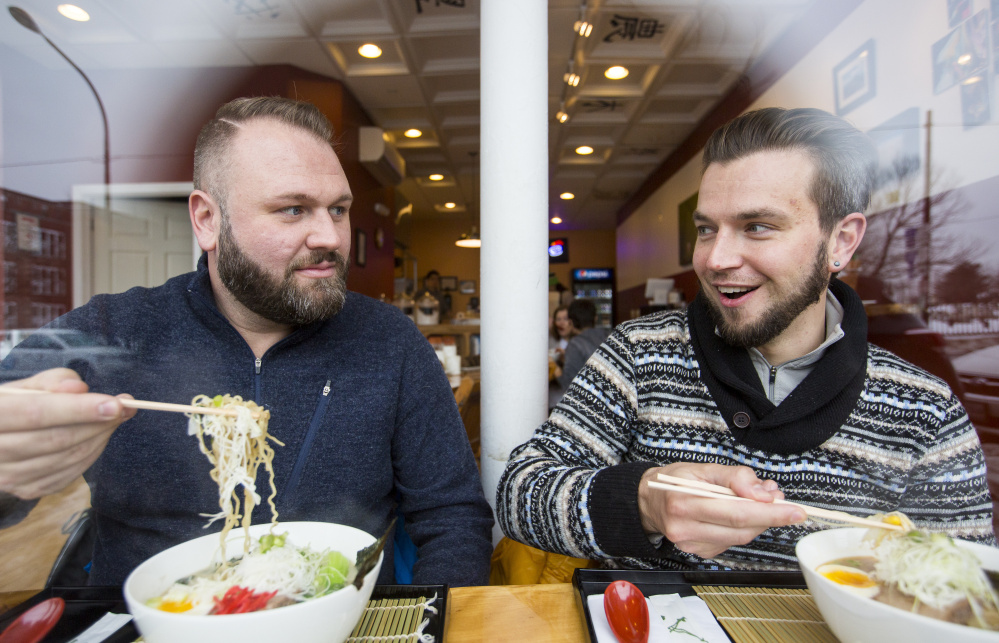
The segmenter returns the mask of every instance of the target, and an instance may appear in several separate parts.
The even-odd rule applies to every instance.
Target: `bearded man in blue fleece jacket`
[[[124,409],[119,396],[187,404],[196,394],[232,394],[256,401],[271,411],[270,433],[285,445],[275,447],[276,504],[282,521],[307,520],[344,523],[380,536],[399,509],[418,552],[413,583],[465,585],[488,583],[492,517],[448,382],[434,352],[411,321],[389,305],[345,290],[350,244],[350,187],[331,144],[331,125],[315,106],[282,98],[239,99],[223,106],[198,136],[189,208],[195,235],[204,253],[196,272],[173,278],[161,287],[100,296],[56,321],[53,327],[78,330],[131,350],[128,368],[51,369],[16,384],[51,392],[40,405],[37,397],[0,396],[0,491],[29,500],[62,489],[83,472],[90,485],[97,535],[90,581],[94,584],[121,583],[135,566],[160,550],[204,534],[205,515],[217,512],[218,488],[209,475],[210,465],[178,414]],[[378,582],[394,582],[392,558],[386,555]],[[254,509],[253,523],[270,521],[268,505]],[[2,366],[7,369],[22,360],[16,348]]]

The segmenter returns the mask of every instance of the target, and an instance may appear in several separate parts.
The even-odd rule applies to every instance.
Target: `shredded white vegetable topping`
[[[173,584],[160,598],[160,602],[191,603],[191,608],[185,611],[190,614],[208,614],[214,606],[214,598],[220,598],[231,588],[237,586],[251,589],[257,594],[275,592],[280,596],[300,601],[326,593],[334,588],[330,587],[324,575],[329,573],[326,558],[331,550],[316,550],[309,547],[297,547],[289,541],[281,545],[272,547],[265,552],[258,546],[233,564],[222,564],[213,570],[200,572],[189,578]],[[349,570],[343,582],[348,583],[353,581],[356,574],[356,567],[348,561]]]
[[[231,585],[251,588],[258,593],[276,591],[284,595],[301,600],[312,587],[323,553],[307,549],[286,546],[274,548],[264,554],[254,554],[245,556],[239,564],[221,570],[217,577]]]
[[[952,538],[942,533],[929,533],[917,530],[909,519],[903,514],[896,512],[890,515],[903,527],[903,531],[872,529],[867,538],[872,544],[877,561],[874,571],[876,577],[884,583],[896,585],[900,591],[931,607],[941,609],[967,598],[977,616],[982,608],[996,609],[999,605],[991,585],[974,553],[957,545]],[[874,516],[884,521],[885,516]]]

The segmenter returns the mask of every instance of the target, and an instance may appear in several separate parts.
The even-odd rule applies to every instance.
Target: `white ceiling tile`
[[[264,40],[242,40],[238,42],[239,47],[255,65],[276,64],[286,64],[296,66],[305,70],[335,78],[341,77],[340,70],[326,53],[321,44],[312,40],[293,40],[268,39]]]
[[[293,0],[293,3],[313,33],[324,39],[355,38],[365,38],[381,36],[391,36],[395,34],[384,0]]]
[[[194,42],[170,41],[157,43],[157,48],[163,55],[166,61],[163,67],[188,67],[192,68],[217,67],[241,67],[250,65],[251,61],[241,49],[227,40],[199,40]]]
[[[355,77],[366,76],[392,76],[410,73],[411,69],[400,43],[397,39],[355,39],[336,42],[327,42],[326,47],[346,75]],[[379,45],[382,50],[382,55],[377,58],[371,59],[360,55],[359,50],[362,45],[370,42]]]
[[[476,32],[445,37],[426,37],[414,38],[410,40],[414,53],[414,62],[420,72],[425,74],[448,73],[467,71],[477,71],[479,67],[479,38]]]
[[[410,2],[400,2],[400,12],[404,23],[408,31],[414,34],[422,34],[431,33],[442,34],[461,30],[473,31],[478,29],[480,10],[480,0],[414,0]]]
[[[411,106],[419,108],[423,104],[420,87],[416,77],[409,75],[401,75],[389,77],[349,77],[346,82],[348,86],[361,103],[371,109]]]

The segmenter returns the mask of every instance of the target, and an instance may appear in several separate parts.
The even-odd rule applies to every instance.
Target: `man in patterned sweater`
[[[550,551],[602,561],[608,567],[659,569],[708,568],[797,569],[793,546],[801,537],[824,526],[809,522],[800,508],[771,502],[780,498],[864,516],[888,511],[904,511],[921,528],[994,545],[991,505],[980,444],[960,402],[943,381],[867,342],[866,315],[858,295],[834,277],[852,257],[864,234],[876,159],[870,140],[847,123],[820,110],[770,108],[744,114],[714,133],[705,147],[699,202],[694,217],[698,233],[693,262],[702,289],[687,311],[659,313],[621,324],[588,362],[551,415],[528,442],[514,450],[498,487],[497,515],[503,529],[510,538]],[[645,483],[661,472],[729,487],[738,495],[761,502],[721,501],[650,489]]]

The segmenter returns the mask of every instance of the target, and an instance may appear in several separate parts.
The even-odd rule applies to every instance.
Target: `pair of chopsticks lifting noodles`
[[[230,416],[234,417],[238,415],[235,409],[208,407],[127,399],[119,399],[123,406],[127,408],[196,414],[203,415],[208,414]],[[53,392],[34,389],[27,389],[5,386],[0,386],[0,395],[8,394],[13,395],[58,394]],[[251,414],[255,419],[259,418],[259,413],[255,412]]]
[[[649,487],[692,495],[706,498],[741,501],[758,502],[752,499],[738,496],[729,488],[700,481],[676,477],[663,474],[656,474],[660,482],[652,481],[647,482]],[[903,527],[874,520],[859,517],[840,511],[829,510],[784,500],[775,500],[774,504],[792,505],[800,508],[810,517],[852,524],[862,526],[901,531]]]

